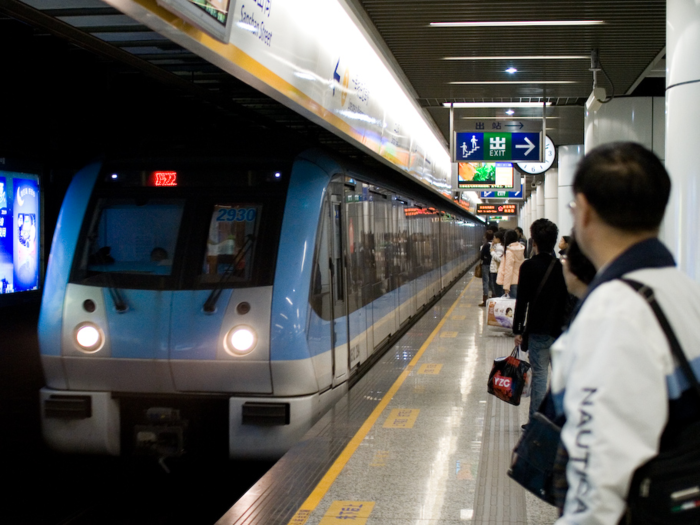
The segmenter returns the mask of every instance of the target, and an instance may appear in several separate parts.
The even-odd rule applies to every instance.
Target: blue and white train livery
[[[41,355],[47,384],[41,391],[42,429],[45,440],[59,451],[119,455],[142,453],[166,457],[203,453],[221,453],[233,458],[276,458],[294,444],[348,388],[348,384],[426,305],[476,261],[484,224],[436,194],[407,179],[399,188],[391,177],[347,166],[322,152],[310,150],[286,159],[235,160],[200,157],[108,160],[90,165],[76,175],[66,195],[54,237],[47,271],[39,328]]]

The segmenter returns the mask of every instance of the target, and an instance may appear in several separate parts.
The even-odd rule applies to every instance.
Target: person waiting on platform
[[[489,297],[490,283],[490,277],[491,255],[490,251],[491,245],[494,235],[491,230],[486,230],[484,237],[485,241],[480,250],[480,263],[482,267],[482,276],[483,298],[482,303],[477,306],[484,308]]]
[[[518,288],[518,278],[521,264],[523,264],[525,247],[518,240],[518,234],[513,230],[507,230],[504,236],[504,245],[505,249],[504,258],[501,262],[498,273],[496,282],[503,287],[504,292],[508,294],[511,298],[517,298]]]
[[[571,236],[569,236],[565,235],[566,236],[563,236],[558,245],[560,258],[564,257],[569,246],[571,242]]]
[[[564,277],[569,294],[573,295],[579,300],[583,298],[595,276],[596,272],[595,268],[589,259],[582,253],[580,248],[574,237],[569,237],[570,240],[566,252],[561,258]]]
[[[558,228],[553,222],[543,218],[532,223],[530,230],[530,237],[533,243],[533,257],[522,264],[519,275],[518,290],[513,327],[516,345],[521,345],[528,353],[532,371],[532,387],[529,414],[530,420],[539,407],[547,391],[548,373],[550,358],[550,347],[561,333],[564,324],[568,294],[562,270],[561,262],[552,255],[558,236]]]
[[[521,227],[515,227],[515,231],[518,235],[518,241],[523,245],[525,249],[524,256],[527,260],[531,255],[532,248],[531,244],[531,240],[529,241],[525,238],[523,230]]]
[[[579,165],[573,180],[575,200],[570,204],[573,214],[576,241],[597,270],[570,327],[552,346],[552,395],[557,414],[567,417],[561,432],[561,441],[569,457],[566,467],[567,492],[563,513],[555,525],[591,525],[629,523],[626,516],[628,497],[635,498],[641,491],[640,484],[630,492],[635,471],[669,445],[691,424],[700,421],[700,407],[696,396],[675,362],[666,336],[647,300],[621,278],[627,278],[639,282],[652,292],[689,362],[698,363],[700,357],[700,285],[676,268],[672,254],[657,238],[671,189],[671,180],[662,163],[654,154],[637,143],[606,143],[589,152]]]
[[[498,230],[494,235],[490,250],[491,256],[490,274],[491,288],[493,297],[500,297],[504,294],[502,286],[497,283],[497,276],[504,252],[504,231]]]

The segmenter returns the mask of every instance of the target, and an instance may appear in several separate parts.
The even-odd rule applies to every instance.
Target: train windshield
[[[258,204],[246,203],[218,203],[213,206],[209,224],[209,231],[204,259],[199,280],[200,284],[227,282],[250,282],[254,265],[255,247],[262,207]]]
[[[177,244],[185,203],[184,199],[169,199],[101,198],[97,202],[81,260],[81,269],[88,278],[106,273],[140,275],[169,276],[172,272],[174,255]]]

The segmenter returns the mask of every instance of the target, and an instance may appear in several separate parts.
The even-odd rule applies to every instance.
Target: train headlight
[[[93,353],[99,351],[102,347],[104,343],[104,337],[102,331],[95,325],[91,323],[83,323],[76,328],[75,333],[75,339],[78,349],[87,353]]]
[[[228,353],[238,356],[249,354],[254,349],[257,342],[257,336],[254,330],[248,326],[240,325],[230,330],[226,336],[224,345]]]

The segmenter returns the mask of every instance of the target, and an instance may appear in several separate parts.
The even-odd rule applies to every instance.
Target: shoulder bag
[[[700,423],[695,422],[684,429],[674,442],[674,446],[665,449],[635,471],[628,494],[626,523],[637,525],[696,525],[700,523]],[[548,503],[555,504],[557,488],[554,482],[554,470],[561,429],[539,412],[534,416],[514,450],[508,475],[529,491]],[[621,279],[636,290],[650,305],[688,382],[692,385],[700,398],[700,386],[665,315],[656,301],[652,289],[636,281]]]
[[[633,476],[628,496],[627,522],[637,525],[697,525],[700,521],[700,423],[696,422],[686,426],[673,441],[673,443],[660,450],[659,454],[637,469]],[[645,299],[652,309],[668,340],[671,350],[688,382],[700,397],[700,385],[667,319],[656,300],[652,289],[641,283],[627,279],[621,279]]]

